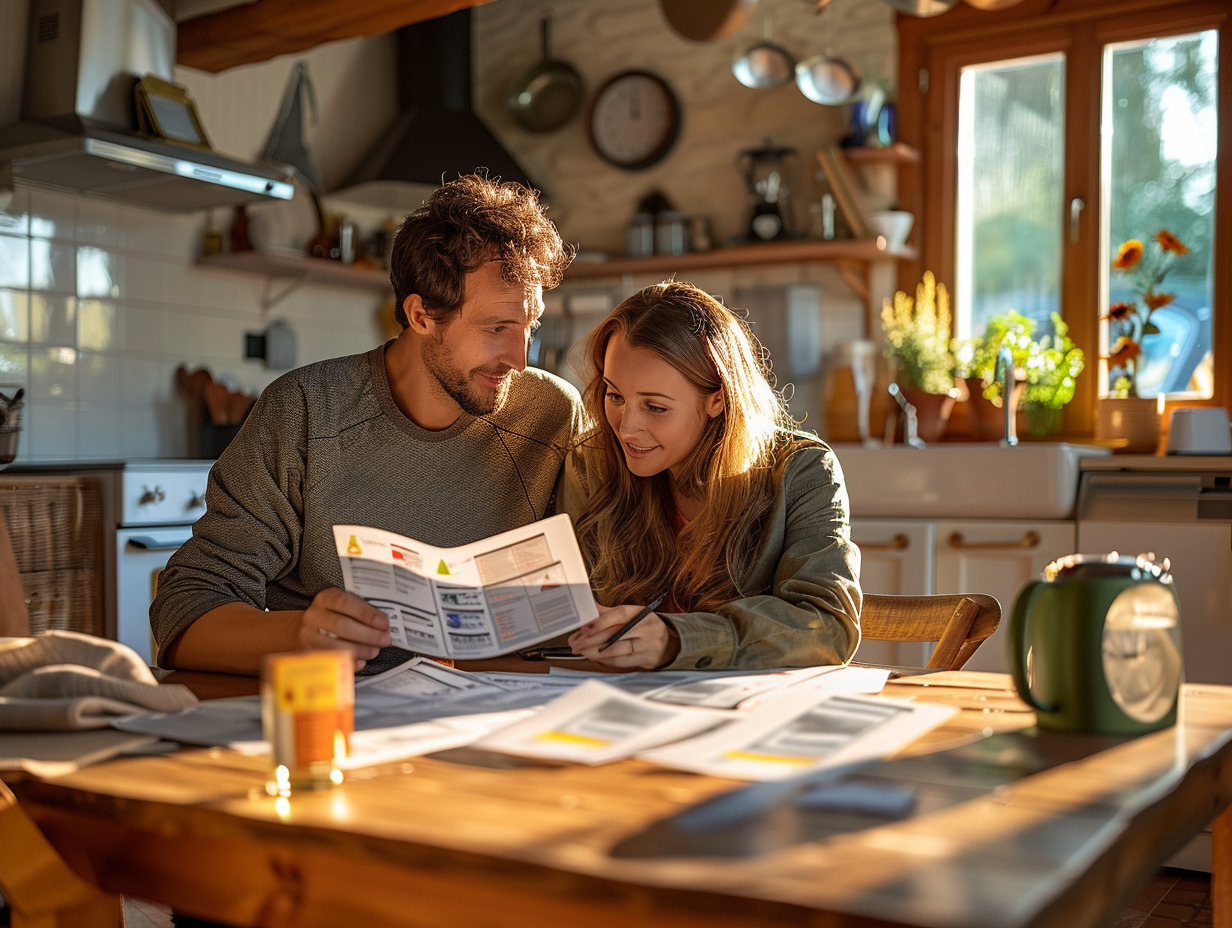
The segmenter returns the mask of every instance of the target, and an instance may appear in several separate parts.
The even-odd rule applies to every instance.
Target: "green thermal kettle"
[[[1104,555],[1071,555],[1050,563],[1039,579],[1027,582],[1017,596],[1009,628],[1010,667],[1018,694],[1036,710],[1040,729],[1101,734],[1139,734],[1175,725],[1183,673],[1179,605],[1167,560],[1157,564],[1150,555],[1123,557],[1115,553]]]

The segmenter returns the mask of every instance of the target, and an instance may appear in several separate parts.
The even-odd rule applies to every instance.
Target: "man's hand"
[[[387,616],[356,595],[337,588],[328,588],[319,592],[303,614],[299,631],[300,645],[307,649],[348,649],[354,654],[357,671],[378,654],[380,648],[392,644]]]

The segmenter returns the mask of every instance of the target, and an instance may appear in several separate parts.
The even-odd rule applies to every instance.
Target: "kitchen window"
[[[1163,227],[1188,244],[1191,253],[1173,267],[1163,288],[1176,298],[1151,317],[1161,331],[1145,339],[1138,381],[1142,395],[1164,394],[1170,403],[1228,403],[1232,386],[1232,286],[1228,261],[1216,261],[1216,242],[1232,241],[1232,181],[1229,137],[1232,72],[1226,4],[1201,0],[1163,4],[1134,0],[1024,0],[997,14],[961,7],[929,20],[900,16],[900,135],[923,152],[918,173],[904,174],[900,198],[921,224],[919,262],[901,268],[900,287],[911,287],[926,268],[953,285],[958,335],[975,335],[992,315],[1014,309],[1037,320],[1038,332],[1048,331],[1051,311],[1060,312],[1088,359],[1075,402],[1067,407],[1066,431],[1090,432],[1096,398],[1107,393],[1115,374],[1101,358],[1109,353],[1106,317],[1109,305],[1130,296],[1126,276],[1110,271],[1120,243],[1134,237],[1147,243]]]

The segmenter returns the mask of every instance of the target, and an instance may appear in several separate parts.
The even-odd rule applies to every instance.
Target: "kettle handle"
[[[1036,588],[1040,585],[1041,581],[1031,580],[1026,583],[1017,596],[1011,616],[1009,631],[1010,669],[1017,692],[1020,698],[1037,711],[1048,712],[1056,711],[1058,707],[1054,705],[1046,705],[1039,702],[1031,691],[1027,674],[1027,608]]]

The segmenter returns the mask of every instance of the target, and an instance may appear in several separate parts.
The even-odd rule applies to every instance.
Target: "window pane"
[[[1136,335],[1147,318],[1160,332],[1140,338],[1142,354],[1125,367],[1109,360],[1100,393],[1115,389],[1117,379],[1132,373],[1138,395],[1154,396],[1160,393],[1208,398],[1212,395],[1213,360],[1212,349],[1213,261],[1216,137],[1217,32],[1213,31],[1109,46],[1104,51],[1101,189],[1105,192],[1103,306],[1126,303],[1131,309],[1103,325],[1100,354],[1106,356],[1121,335]],[[1156,294],[1175,294],[1174,301],[1147,314],[1143,292],[1162,253],[1154,238],[1161,228],[1173,233],[1190,251],[1184,256],[1167,255],[1166,279],[1152,288]],[[1132,239],[1143,241],[1144,253],[1136,266],[1123,272],[1111,268],[1122,242]]]
[[[1064,136],[1064,56],[1055,54],[965,67],[960,76],[955,325],[960,338],[980,333],[992,316],[1014,310],[1037,321],[1037,336],[1051,332],[1051,312],[1060,311],[1060,294]]]

